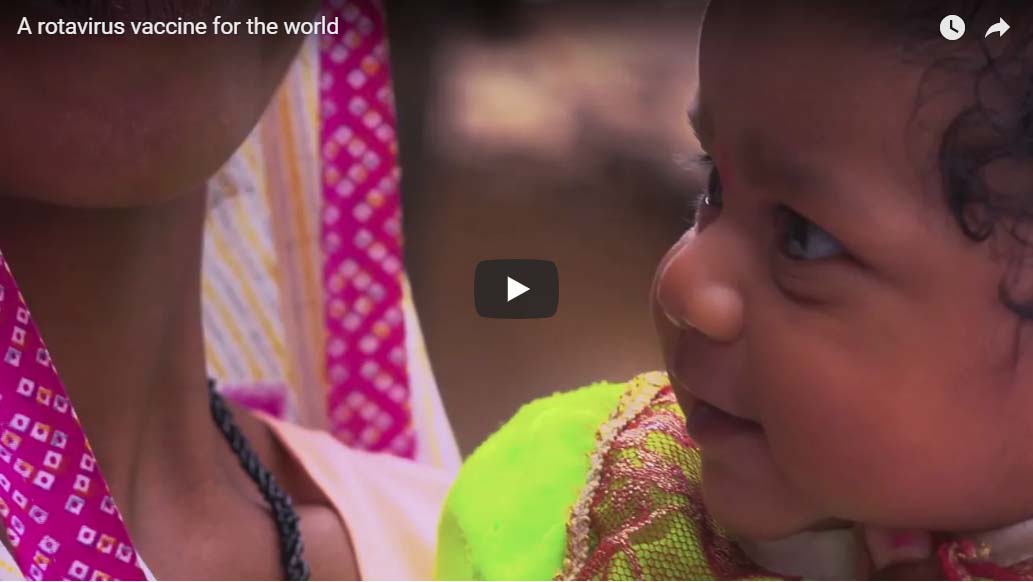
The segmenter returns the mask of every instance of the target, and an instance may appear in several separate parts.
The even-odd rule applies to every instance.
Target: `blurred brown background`
[[[702,0],[615,2],[595,0],[444,2],[389,0],[387,4],[401,136],[407,263],[432,363],[461,448],[465,455],[529,399],[602,379],[621,380],[660,365],[648,309],[649,288],[656,262],[687,226],[688,202],[700,185],[683,161],[698,151],[684,114],[694,92],[696,43]],[[496,258],[537,258],[555,261],[559,269],[561,293],[558,315],[545,320],[495,320],[479,318],[473,306],[473,272],[478,261]]]

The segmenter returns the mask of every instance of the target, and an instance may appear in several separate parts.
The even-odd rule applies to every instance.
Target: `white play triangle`
[[[507,279],[507,303],[529,291],[530,288],[508,276]]]

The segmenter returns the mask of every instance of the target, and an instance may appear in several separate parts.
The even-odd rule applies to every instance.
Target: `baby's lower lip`
[[[737,436],[748,434],[759,434],[763,430],[758,423],[732,415],[699,399],[687,414],[686,427],[691,437],[699,444],[704,447],[709,443],[716,443]]]

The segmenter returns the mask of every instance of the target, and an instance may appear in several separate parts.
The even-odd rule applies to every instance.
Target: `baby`
[[[531,404],[471,457],[450,497],[441,531],[440,576],[602,578],[796,576],[812,577],[923,576],[1015,578],[1033,574],[1033,449],[1033,350],[1023,325],[1033,314],[1033,273],[1026,261],[1033,213],[1033,4],[1027,2],[851,2],[715,0],[707,8],[699,49],[699,91],[689,117],[703,148],[708,186],[696,205],[694,224],[659,265],[652,304],[669,377],[647,376],[625,384],[601,384]],[[969,32],[957,41],[943,40],[938,23],[950,13],[965,19]],[[982,34],[1002,17],[1012,28],[1005,33]],[[507,486],[477,488],[489,478]],[[502,503],[521,507],[498,513]]]

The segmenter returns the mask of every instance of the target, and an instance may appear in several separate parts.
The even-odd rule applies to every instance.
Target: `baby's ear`
[[[939,565],[933,553],[933,542],[931,534],[925,530],[902,529],[890,529],[877,526],[863,525],[861,529],[861,536],[867,558],[867,565],[871,579],[938,579],[941,575]]]

